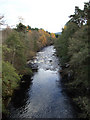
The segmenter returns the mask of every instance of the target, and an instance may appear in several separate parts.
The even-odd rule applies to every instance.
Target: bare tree
[[[18,19],[19,19],[19,23],[23,23],[24,19],[22,16],[19,16]]]
[[[0,26],[4,24],[4,19],[3,21],[4,16],[2,15],[0,15]]]

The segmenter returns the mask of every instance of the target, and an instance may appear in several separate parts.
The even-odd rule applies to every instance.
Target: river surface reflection
[[[30,82],[29,81],[27,85],[21,85],[21,86],[20,90],[16,91],[11,102],[9,107],[10,113],[10,117],[13,118],[74,118],[76,115],[74,110],[67,96],[63,91],[63,89],[60,82],[61,76],[60,78],[59,69],[60,71],[59,62],[57,56],[55,55],[56,49],[55,51],[54,46],[47,46],[49,47],[45,47],[44,49],[37,53],[37,54],[34,60],[29,62],[33,63],[31,64],[36,64],[38,67],[38,71],[34,73],[34,74],[31,79],[33,80]]]

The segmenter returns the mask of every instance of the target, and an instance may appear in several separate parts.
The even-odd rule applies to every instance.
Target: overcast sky
[[[28,25],[29,25],[34,28],[34,27],[41,28],[50,32],[60,32],[64,26],[67,21],[69,20],[68,16],[74,13],[75,9],[75,6],[79,6],[80,9],[83,9],[84,3],[84,2],[88,2],[90,0],[0,0],[0,14],[3,14],[5,17],[6,23],[11,26],[15,25],[19,23],[19,18],[21,15],[23,19],[24,17],[23,24]]]

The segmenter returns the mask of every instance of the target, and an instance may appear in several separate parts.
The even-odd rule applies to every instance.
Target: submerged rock
[[[48,60],[51,62],[52,62],[52,60]]]

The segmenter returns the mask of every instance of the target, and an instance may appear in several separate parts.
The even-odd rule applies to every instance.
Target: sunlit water
[[[50,46],[43,49],[43,50],[37,53],[36,58],[32,61],[29,62],[35,63],[38,67],[38,71],[34,73],[33,77],[31,78],[32,80],[32,82],[28,82],[28,84],[24,85],[22,85],[20,90],[16,91],[16,92],[9,107],[10,113],[10,117],[13,118],[74,118],[76,114],[71,104],[70,103],[69,99],[63,91],[60,80],[61,80],[61,78],[59,72],[60,69],[59,64],[58,58],[56,57],[55,52],[54,46]]]

